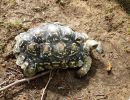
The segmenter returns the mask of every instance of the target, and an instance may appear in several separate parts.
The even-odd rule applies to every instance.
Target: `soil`
[[[15,63],[16,60],[12,52],[13,47],[15,43],[14,39],[16,35],[27,30],[32,27],[36,27],[42,23],[49,22],[60,22],[66,25],[68,25],[76,31],[81,32],[87,33],[91,39],[101,40],[104,49],[104,53],[100,55],[94,51],[92,56],[93,60],[92,66],[90,70],[86,76],[80,79],[75,77],[75,73],[77,69],[59,70],[53,71],[53,78],[49,84],[46,91],[44,100],[126,100],[130,99],[130,18],[126,12],[120,5],[119,3],[112,0],[0,0],[0,84],[0,88],[6,85],[24,77],[19,67]],[[0,100],[40,100],[41,96],[42,90],[45,86],[48,80],[49,75],[44,76],[34,80],[29,83],[23,83],[19,85],[11,87],[11,88],[0,93]],[[106,71],[111,65],[112,67],[111,72]]]

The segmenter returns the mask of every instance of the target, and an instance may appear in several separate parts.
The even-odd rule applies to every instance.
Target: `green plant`
[[[20,20],[12,19],[14,20],[9,20],[9,21],[4,23],[4,26],[8,29],[18,29],[22,28],[22,22]]]

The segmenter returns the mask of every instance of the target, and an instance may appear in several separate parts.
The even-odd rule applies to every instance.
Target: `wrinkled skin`
[[[46,24],[40,26],[36,28],[33,28],[27,31],[28,32],[21,33],[17,36],[15,37],[16,43],[13,51],[14,51],[15,54],[17,59],[16,64],[20,66],[25,76],[30,77],[34,75],[38,72],[43,71],[49,69],[49,70],[61,68],[60,69],[74,68],[77,67],[81,68],[77,71],[78,76],[81,77],[85,76],[89,70],[91,66],[92,60],[90,56],[90,51],[94,49],[95,49],[100,53],[102,53],[101,43],[94,40],[89,40],[87,35],[85,33],[81,33],[75,32],[70,28],[68,26],[64,26],[58,23],[44,23]]]

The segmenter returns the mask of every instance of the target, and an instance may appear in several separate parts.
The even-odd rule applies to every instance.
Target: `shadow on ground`
[[[93,77],[95,76],[97,67],[99,66],[103,66],[105,65],[101,62],[100,61],[100,60],[93,58],[93,62],[92,66],[90,70],[86,76],[82,78],[77,78],[75,74],[75,72],[79,69],[73,69],[61,70],[57,70],[52,73],[53,77],[53,78],[50,83],[48,87],[48,90],[52,91],[54,93],[59,94],[63,96],[67,96],[68,94],[72,93],[72,94],[77,92],[85,88],[89,85],[89,80]],[[49,75],[46,76],[44,76],[32,81],[31,82],[31,83],[26,85],[26,88],[29,89],[35,89],[39,90],[43,89],[43,86],[44,88],[47,82],[48,78]]]

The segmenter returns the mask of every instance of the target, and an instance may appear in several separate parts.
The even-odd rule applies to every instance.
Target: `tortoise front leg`
[[[90,56],[86,56],[84,62],[83,66],[77,71],[77,73],[78,77],[82,77],[86,75],[90,69],[92,62],[92,60]]]

